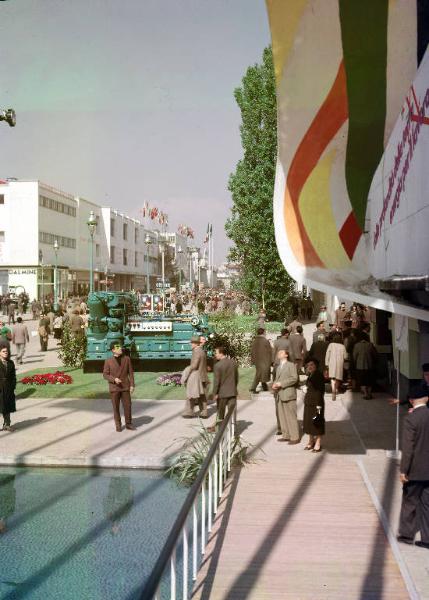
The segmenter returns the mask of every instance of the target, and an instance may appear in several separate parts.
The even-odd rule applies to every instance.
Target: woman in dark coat
[[[9,349],[5,343],[0,342],[0,411],[3,415],[4,424],[3,425],[2,430],[13,431],[10,420],[10,414],[16,411],[15,396],[16,378],[16,374],[14,362],[10,358]]]
[[[316,452],[321,452],[321,438],[325,433],[324,404],[324,395],[325,387],[324,376],[318,369],[318,361],[311,357],[307,362],[306,367],[308,375],[307,384],[307,391],[304,400],[304,408],[303,431],[309,435],[308,445],[304,449]],[[316,420],[313,419],[317,416]]]

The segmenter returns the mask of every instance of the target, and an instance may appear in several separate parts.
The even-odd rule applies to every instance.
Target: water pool
[[[155,561],[186,495],[187,491],[155,471],[96,469],[18,468],[0,467],[0,528],[5,529],[0,535],[0,599],[57,600],[120,600],[136,598]]]

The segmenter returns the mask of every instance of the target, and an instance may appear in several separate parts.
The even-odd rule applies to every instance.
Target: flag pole
[[[211,247],[212,245],[211,258],[212,262],[211,269],[211,288],[213,288],[213,283],[214,259],[214,247],[213,230],[213,226],[211,223],[211,232],[210,230],[211,236]]]

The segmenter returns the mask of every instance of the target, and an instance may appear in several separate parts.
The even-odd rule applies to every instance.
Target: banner
[[[418,0],[266,0],[271,31],[278,104],[278,157],[274,198],[274,214],[277,246],[285,268],[299,282],[323,291],[389,310],[393,307],[392,298],[379,292],[371,272],[367,246],[367,205],[371,183],[411,82],[417,70],[418,31],[428,30],[419,26]]]

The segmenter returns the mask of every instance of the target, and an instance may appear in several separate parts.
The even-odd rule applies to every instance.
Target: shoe
[[[283,438],[278,438],[277,441],[280,442],[286,442],[290,443],[289,439]]]
[[[122,430],[122,426],[120,425],[118,426],[116,426],[116,430],[117,432],[121,432]]]
[[[199,416],[199,418],[203,419],[207,419],[208,417],[207,411],[205,411],[201,412],[198,416]]]
[[[411,538],[406,537],[404,536],[398,535],[396,539],[397,539],[398,542],[404,543],[410,545],[414,545],[414,540]]]
[[[195,418],[195,415],[194,414],[190,415],[192,414],[184,414],[183,413],[182,418],[185,418],[190,419]]]
[[[278,436],[278,435],[282,435],[282,431],[280,430],[278,430],[275,435]]]
[[[308,445],[304,447],[304,451],[305,450],[309,451],[314,449],[314,446],[312,445]]]
[[[124,427],[128,430],[136,430],[137,428],[132,424],[128,424]]]
[[[417,541],[416,540],[415,545],[422,548],[429,549],[429,542]]]
[[[321,447],[317,448],[318,449],[314,448],[312,449],[312,453],[320,453],[322,451],[322,447]]]
[[[298,440],[291,440],[287,443],[290,445],[295,445],[300,443],[300,442],[299,438]]]

